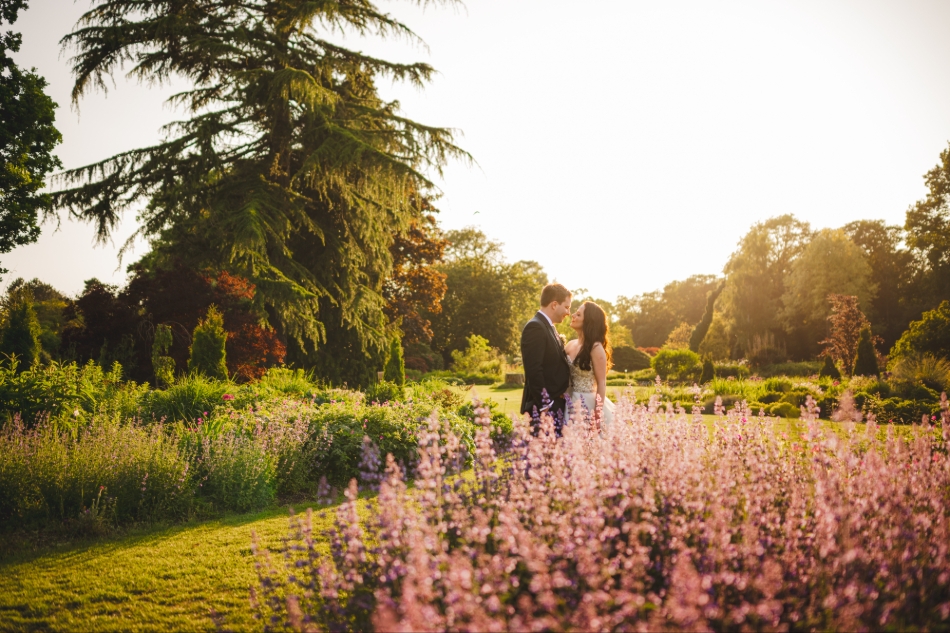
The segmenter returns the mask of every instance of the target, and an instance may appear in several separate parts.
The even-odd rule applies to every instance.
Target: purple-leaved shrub
[[[863,427],[844,411],[837,432],[816,420],[817,406],[810,396],[802,409],[801,436],[789,436],[786,422],[752,414],[740,405],[718,417],[711,430],[697,418],[651,401],[648,407],[621,400],[613,424],[594,434],[585,423],[573,424],[556,440],[549,419],[537,438],[519,420],[510,451],[497,456],[490,440],[488,410],[479,406],[473,473],[457,476],[459,443],[434,419],[420,438],[413,489],[390,456],[376,502],[358,513],[356,481],[350,483],[346,502],[338,507],[327,556],[309,517],[295,518],[278,565],[264,548],[254,547],[260,583],[251,598],[266,630],[370,630],[423,631],[460,630],[811,630],[946,629],[950,624],[950,421],[944,394],[942,416],[899,436],[891,427],[879,430],[873,418]]]

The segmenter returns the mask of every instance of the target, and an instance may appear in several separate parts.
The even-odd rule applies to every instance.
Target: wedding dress
[[[570,403],[566,410],[566,418],[568,422],[573,422],[579,418],[593,421],[596,404],[597,389],[593,368],[585,371],[572,362],[571,367],[571,386],[567,394],[570,399]],[[602,415],[601,420],[602,426],[607,426],[613,422],[615,404],[608,399],[604,398]]]

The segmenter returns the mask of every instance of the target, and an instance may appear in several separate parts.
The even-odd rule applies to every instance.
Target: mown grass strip
[[[210,522],[166,528],[149,533],[51,552],[0,564],[0,629],[12,631],[187,631],[214,630],[210,609],[222,614],[226,627],[239,631],[256,628],[248,600],[248,588],[257,582],[250,546],[252,531],[256,531],[263,545],[274,550],[288,531],[288,508],[282,507],[257,513],[233,516]],[[321,518],[314,512],[315,534],[332,525],[332,512]]]

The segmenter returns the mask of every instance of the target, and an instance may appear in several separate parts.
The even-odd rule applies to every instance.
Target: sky
[[[426,44],[343,38],[347,46],[400,61],[425,61],[440,72],[425,90],[381,83],[383,96],[399,100],[404,114],[420,122],[458,129],[458,143],[473,155],[475,164],[454,163],[438,178],[440,221],[446,230],[474,225],[502,244],[508,260],[537,260],[553,279],[607,300],[653,290],[693,274],[718,274],[742,236],[754,223],[788,212],[818,228],[838,227],[857,219],[879,219],[902,225],[906,209],[926,193],[922,178],[950,142],[950,83],[945,69],[950,56],[950,2],[914,0],[768,0],[590,0],[582,3],[557,0],[468,0],[464,5],[417,7],[410,3],[380,1],[380,7],[406,22]],[[161,139],[160,127],[177,116],[162,102],[185,84],[146,87],[118,76],[108,94],[93,94],[72,105],[69,54],[57,44],[89,6],[88,0],[33,0],[13,28],[24,34],[18,64],[35,67],[49,82],[64,140],[57,152],[66,168],[78,167]],[[122,285],[126,266],[146,252],[149,245],[139,238],[120,264],[118,250],[138,227],[133,213],[125,218],[110,243],[96,246],[91,226],[67,220],[45,224],[39,241],[0,257],[0,265],[11,270],[4,280],[38,277],[72,296],[91,278]]]

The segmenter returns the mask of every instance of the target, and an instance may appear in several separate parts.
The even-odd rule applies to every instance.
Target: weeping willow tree
[[[426,126],[400,115],[398,102],[383,101],[375,85],[379,79],[402,81],[422,88],[434,71],[424,63],[400,64],[367,56],[325,39],[330,35],[418,38],[405,24],[378,10],[371,0],[113,0],[96,2],[61,44],[76,53],[72,58],[74,103],[92,90],[105,90],[117,71],[149,84],[185,78],[192,88],[170,98],[188,117],[166,126],[163,143],[132,150],[62,175],[62,189],[55,194],[57,209],[95,224],[99,238],[108,240],[125,210],[144,201],[138,235],[153,239],[152,263],[175,256],[198,266],[218,266],[244,276],[256,284],[261,311],[303,357],[333,345],[327,325],[366,358],[378,357],[388,341],[381,288],[392,267],[389,245],[420,214],[415,193],[433,188],[427,176],[440,171],[449,159],[469,157],[454,144],[450,129]]]

